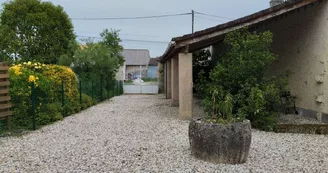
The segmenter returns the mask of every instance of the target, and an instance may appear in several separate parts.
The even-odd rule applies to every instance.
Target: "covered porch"
[[[322,5],[322,2],[317,0],[302,0],[300,1],[288,1],[280,5],[272,7],[254,14],[220,25],[180,37],[173,38],[167,49],[160,60],[164,70],[164,91],[167,99],[171,99],[171,106],[179,106],[179,118],[182,120],[192,119],[193,115],[193,67],[193,52],[210,47],[215,47],[215,51],[212,51],[212,56],[220,51],[219,48],[226,34],[233,31],[246,27],[252,31],[260,31],[270,30],[270,28],[274,28],[274,24],[279,21],[285,21],[288,16],[299,13],[303,13],[304,9]],[[280,32],[280,30],[276,30],[275,31]]]

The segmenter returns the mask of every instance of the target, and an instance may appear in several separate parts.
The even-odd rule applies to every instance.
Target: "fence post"
[[[94,84],[93,83],[93,79],[91,83],[92,84],[91,93],[93,101],[94,99],[93,86]]]
[[[100,83],[100,100],[103,101],[103,77],[101,74]]]
[[[117,81],[118,87],[118,94],[120,97],[121,93],[121,82],[119,81]]]
[[[115,82],[113,86],[112,84],[112,97],[115,97]],[[112,82],[113,82],[113,81],[112,80]]]
[[[119,95],[121,95],[121,83],[122,82],[118,81],[119,89]]]
[[[121,95],[125,94],[124,93],[124,81],[122,79],[121,84]]]
[[[116,89],[117,87],[116,92],[117,92],[117,96],[119,96],[119,84],[117,80],[116,83]]]
[[[117,94],[117,90],[116,92],[117,88],[116,80],[115,79],[113,87],[114,93],[114,98]]]
[[[107,80],[107,97],[109,100],[110,96],[110,86],[108,78]]]
[[[82,82],[80,78],[79,83],[79,92],[80,96],[79,94],[80,98],[80,104],[82,104]]]
[[[121,85],[120,81],[118,81],[119,87],[119,95],[121,95]]]
[[[32,129],[35,130],[36,130],[36,116],[35,118],[36,114],[35,116],[36,112],[35,110],[36,108],[36,96],[35,89],[35,85],[32,81],[31,94],[31,101],[32,107],[31,111],[32,115]]]
[[[63,113],[62,113],[64,118],[65,115],[65,107],[64,109],[65,103],[65,99],[64,92],[65,94],[64,87],[64,81],[62,80],[61,94],[62,99],[62,103]]]
[[[61,91],[62,103],[62,107],[64,107],[65,103],[65,102],[64,98],[65,100],[64,95],[64,81],[62,81]]]

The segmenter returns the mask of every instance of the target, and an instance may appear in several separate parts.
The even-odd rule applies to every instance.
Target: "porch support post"
[[[169,60],[166,62],[167,66],[167,73],[166,71],[167,76],[166,85],[167,89],[166,87],[166,97],[167,99],[171,99],[172,94],[172,90],[171,81],[172,83],[171,76],[171,71],[172,73],[171,68],[171,60]]]
[[[193,73],[192,68],[193,68],[192,63],[192,53],[179,53],[178,57],[179,75],[179,107],[180,105],[179,112],[179,117],[181,120],[185,120],[192,119],[193,103],[193,95],[192,90],[193,86],[192,73]]]
[[[172,106],[174,107],[178,107],[179,105],[179,64],[178,57],[175,57],[171,59],[171,67],[172,65],[171,72],[172,70],[171,75],[172,83],[171,81],[172,95]]]
[[[164,83],[164,85],[163,83],[164,87],[164,90],[165,98],[167,98],[167,63],[166,62],[163,64],[164,68],[164,81],[163,79]]]

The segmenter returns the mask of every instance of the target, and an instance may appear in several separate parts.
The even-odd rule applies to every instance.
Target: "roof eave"
[[[189,44],[193,44],[200,41],[204,41],[198,38],[205,37],[208,35],[215,35],[214,33],[222,32],[221,35],[227,32],[231,32],[232,30],[236,30],[246,26],[255,24],[285,13],[293,10],[310,4],[321,0],[290,0],[280,5],[266,9],[256,13],[246,16],[242,18],[212,27],[204,30],[178,37],[173,38],[168,47],[160,59],[162,63],[174,55],[174,52],[178,52],[184,47],[185,47]]]
[[[168,46],[166,50],[163,55],[159,58],[159,62],[163,63],[167,58],[166,58],[171,52],[175,47],[176,43],[173,41],[171,41]]]
[[[302,4],[299,6],[303,6],[314,2],[320,1],[318,0],[289,0],[279,5],[269,8],[260,11],[244,17],[225,23],[196,32],[191,34],[187,34],[179,37],[175,37],[171,40],[175,42],[180,42],[191,38],[205,35],[215,31],[219,29],[224,29],[236,26],[253,20],[257,20],[257,19],[262,17],[285,9],[289,9],[300,4]]]

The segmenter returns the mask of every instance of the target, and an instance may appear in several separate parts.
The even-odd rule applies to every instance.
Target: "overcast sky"
[[[49,0],[57,5],[61,5],[71,18],[95,18],[118,17],[126,17],[147,16],[182,13],[189,13],[192,9],[204,13],[230,18],[238,18],[264,9],[269,7],[269,0],[253,0],[249,1],[243,0]],[[163,54],[168,44],[172,37],[180,36],[186,34],[191,33],[191,16],[179,16],[173,17],[149,19],[127,20],[114,20],[94,21],[82,20],[84,21],[72,20],[76,35],[83,36],[89,36],[98,37],[100,32],[106,28],[120,30],[120,36],[123,40],[122,45],[128,49],[134,48],[149,49],[152,57],[159,56]],[[204,16],[195,14],[195,30],[197,31],[229,21],[223,18]],[[137,42],[132,40],[139,40],[160,41],[158,42]],[[7,0],[0,0],[1,4]]]

